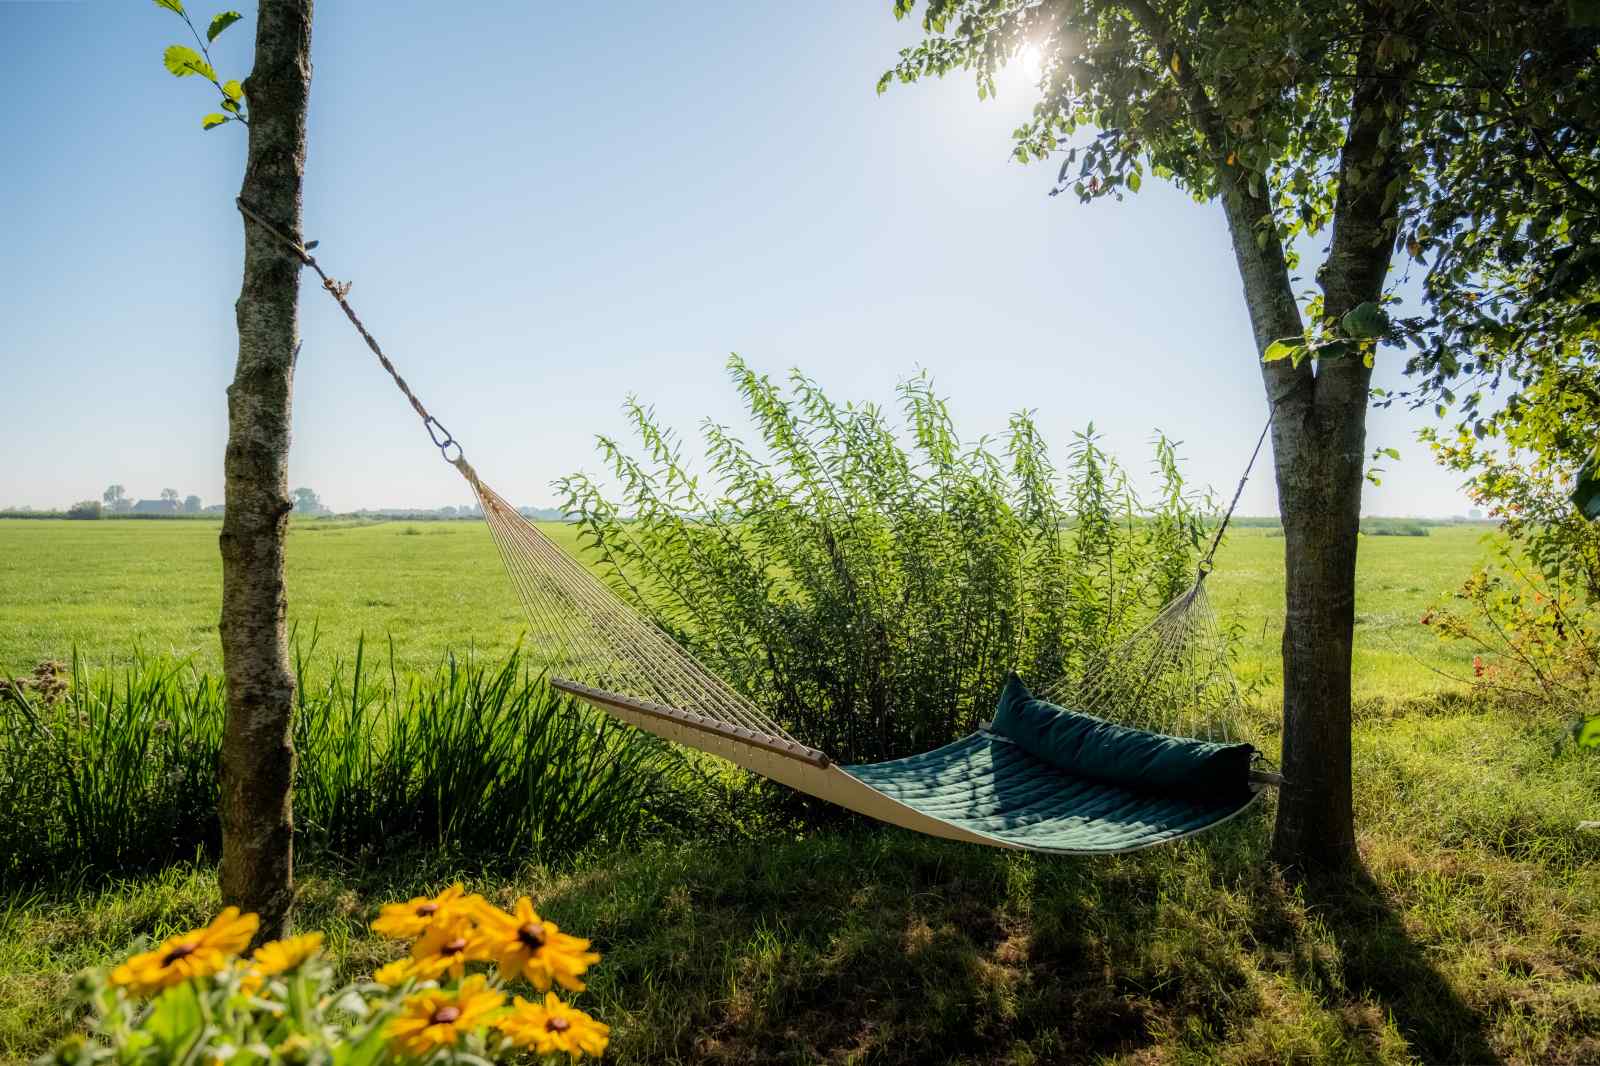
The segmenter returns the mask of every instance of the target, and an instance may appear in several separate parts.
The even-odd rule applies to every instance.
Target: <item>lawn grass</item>
[[[1600,760],[1550,745],[1547,729],[1498,712],[1455,712],[1366,721],[1356,743],[1363,875],[1339,882],[1288,885],[1263,858],[1272,817],[1271,803],[1199,840],[1129,856],[1094,859],[1045,858],[941,842],[852,820],[802,839],[655,843],[621,854],[590,853],[565,866],[484,869],[435,855],[373,870],[314,855],[301,865],[301,925],[324,929],[348,973],[366,972],[395,952],[364,929],[379,904],[462,879],[503,904],[526,892],[562,927],[592,937],[605,957],[582,1001],[615,1026],[613,1060],[622,1063],[971,1063],[1595,1062],[1600,1052],[1600,837],[1574,830],[1600,794]],[[156,936],[203,921],[217,906],[213,869],[177,866],[149,879],[58,887],[0,910],[0,1060],[22,1061],[66,1026],[51,1006],[76,968],[117,956],[138,935]]]
[[[220,524],[208,521],[93,522],[0,520],[0,673],[23,674],[44,658],[66,659],[76,647],[92,664],[123,662],[135,646],[148,654],[188,658],[200,670],[214,672],[221,666],[216,624],[221,583],[216,539]],[[359,637],[393,641],[401,670],[430,671],[445,648],[474,648],[496,658],[512,650],[528,626],[483,523],[474,521],[354,523],[327,519],[297,521],[291,526],[287,566],[291,623],[304,635],[314,628],[324,649],[348,657]],[[1483,525],[1433,526],[1428,537],[1363,537],[1359,558],[1355,675],[1357,700],[1397,702],[1426,696],[1453,684],[1436,671],[1470,675],[1470,652],[1445,645],[1417,621],[1429,605],[1453,590],[1485,553]],[[1260,527],[1233,530],[1208,583],[1222,619],[1237,624],[1242,636],[1239,678],[1259,686],[1258,698],[1271,705],[1281,676],[1278,649],[1283,618],[1282,537]],[[576,526],[548,522],[541,527],[564,547],[576,550]]]
[[[1600,1053],[1600,837],[1575,825],[1600,816],[1600,758],[1555,743],[1560,724],[1472,703],[1437,670],[1470,674],[1468,656],[1440,643],[1416,619],[1483,556],[1481,527],[1434,527],[1427,537],[1364,537],[1360,560],[1356,660],[1356,800],[1364,872],[1337,882],[1288,885],[1266,860],[1272,801],[1200,839],[1136,855],[1092,860],[1027,856],[937,841],[847,818],[829,829],[776,839],[661,839],[615,855],[592,849],[554,868],[508,854],[487,865],[431,850],[372,867],[330,850],[301,856],[300,924],[324,930],[348,974],[366,972],[393,952],[364,929],[379,904],[462,879],[502,903],[529,892],[547,914],[606,953],[583,1001],[613,1025],[615,1062],[971,1063],[1598,1062]],[[0,522],[0,668],[16,673],[77,647],[92,663],[119,663],[132,643],[215,671],[215,524]],[[346,655],[360,633],[394,636],[400,669],[432,669],[445,647],[509,652],[525,625],[478,523],[309,524],[296,524],[289,543],[292,620],[319,630],[323,651]],[[132,880],[78,880],[0,895],[0,1063],[25,1061],[71,1027],[57,1006],[77,968],[117,958],[140,936],[157,936],[204,921],[217,907],[214,869],[197,862]],[[1284,541],[1260,528],[1232,535],[1211,581],[1214,603],[1242,632],[1241,678],[1251,683],[1262,746],[1273,747]]]

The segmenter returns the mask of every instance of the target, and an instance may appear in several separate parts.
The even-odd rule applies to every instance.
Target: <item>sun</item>
[[[1042,48],[1037,44],[1031,44],[1021,47],[1017,58],[1024,73],[1031,82],[1038,82],[1042,76],[1044,68],[1044,57]]]

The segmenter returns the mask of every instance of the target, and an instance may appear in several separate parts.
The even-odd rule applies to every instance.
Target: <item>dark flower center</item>
[[[566,1019],[562,1017],[550,1017],[545,1024],[548,1031],[559,1033],[564,1032],[570,1029],[570,1022]]]
[[[430,1024],[446,1024],[455,1022],[461,1017],[460,1007],[453,1005],[445,1005],[436,1009],[430,1017]]]
[[[162,966],[170,966],[178,961],[191,955],[197,950],[197,946],[191,943],[185,943],[176,946],[162,959]]]
[[[445,943],[441,947],[441,954],[456,954],[462,952],[468,943],[464,937],[458,937]]]
[[[520,926],[517,932],[517,937],[520,942],[531,949],[537,950],[546,943],[546,935],[543,923],[529,922]]]
[[[436,913],[438,909],[438,904],[430,902],[421,905],[417,907],[415,912],[418,917],[430,917]]]

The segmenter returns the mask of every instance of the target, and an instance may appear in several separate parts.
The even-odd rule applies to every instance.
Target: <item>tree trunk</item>
[[[1347,395],[1347,402],[1332,403],[1329,394],[1348,390],[1330,388],[1328,367],[1316,376],[1315,402],[1281,409],[1273,432],[1276,474],[1285,535],[1285,621],[1282,642],[1284,722],[1282,776],[1272,855],[1283,865],[1306,871],[1343,869],[1358,863],[1353,823],[1351,682],[1356,568],[1367,404],[1366,388]]]
[[[1354,585],[1363,467],[1368,372],[1358,358],[1295,366],[1285,361],[1261,365],[1265,386],[1274,410],[1272,432],[1275,471],[1285,532],[1285,622],[1282,645],[1284,722],[1283,761],[1273,853],[1278,862],[1300,870],[1345,868],[1356,863],[1351,776],[1351,657],[1354,617]],[[1237,181],[1222,197],[1259,354],[1275,339],[1300,335],[1303,329],[1281,244],[1274,238],[1258,241],[1258,220],[1268,211],[1266,202]]]
[[[1352,802],[1351,683],[1356,561],[1371,371],[1358,356],[1292,365],[1288,360],[1261,364],[1264,382],[1273,410],[1274,463],[1285,530],[1286,616],[1282,647],[1284,678],[1283,777],[1272,853],[1279,863],[1302,872],[1347,868],[1357,863]],[[1409,34],[1426,32],[1427,4],[1407,9],[1362,4],[1360,48],[1338,184],[1329,257],[1321,272],[1325,315],[1335,319],[1361,303],[1380,300],[1393,246],[1397,201],[1389,185],[1403,173],[1399,151],[1404,113],[1404,84],[1410,65],[1380,63],[1377,49],[1397,18],[1412,19]],[[1177,60],[1174,30],[1149,0],[1129,0],[1129,7],[1174,72],[1191,117],[1213,156],[1222,182],[1221,197],[1248,306],[1258,359],[1273,340],[1301,335],[1304,328],[1289,277],[1285,251],[1271,220],[1270,188],[1253,194],[1242,170],[1233,163],[1223,120],[1191,63]]]
[[[287,481],[293,370],[298,348],[299,259],[260,226],[244,221],[245,253],[242,288],[236,307],[239,348],[234,380],[228,391],[229,433],[225,456],[225,513],[220,545],[224,570],[220,627],[228,707],[222,750],[221,814],[223,849],[220,877],[223,902],[261,915],[260,938],[275,938],[287,932],[293,898],[291,789],[293,772],[292,717],[295,686],[285,640],[284,544],[290,510]],[[260,0],[254,67],[245,84],[250,120],[248,158],[240,198],[285,234],[300,236],[313,0]]]

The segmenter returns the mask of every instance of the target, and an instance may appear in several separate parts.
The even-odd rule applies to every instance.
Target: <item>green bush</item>
[[[1361,521],[1360,530],[1363,535],[1374,536],[1426,537],[1430,535],[1430,526],[1421,520],[1386,518],[1368,518]]]
[[[617,841],[694,807],[684,792],[686,763],[672,748],[557,695],[518,653],[494,664],[450,656],[432,676],[398,679],[379,685],[360,645],[352,664],[334,663],[326,682],[313,686],[298,652],[300,686],[295,718],[297,833],[307,846],[365,858],[420,845],[486,855],[559,859],[593,842]],[[217,852],[218,840],[216,772],[225,703],[221,681],[168,662],[140,660],[121,674],[90,671],[75,662],[67,694],[50,703],[17,686],[0,703],[0,882],[38,881],[67,871],[124,872]]]
[[[578,518],[582,538],[623,596],[805,740],[849,762],[900,756],[947,742],[988,714],[1007,669],[1044,682],[1078,671],[1190,583],[1206,504],[1185,487],[1173,443],[1158,436],[1155,447],[1161,495],[1148,507],[1137,498],[1127,475],[1098,445],[1092,426],[1073,440],[1064,477],[1059,475],[1030,413],[1017,413],[1001,439],[962,442],[926,376],[900,386],[900,427],[875,405],[840,405],[796,371],[787,393],[734,358],[728,365],[758,437],[752,444],[720,424],[702,427],[711,476],[703,480],[685,468],[677,437],[635,400],[628,407],[643,454],[603,437],[599,446],[622,491],[615,501],[587,475],[564,480],[567,510]]]

